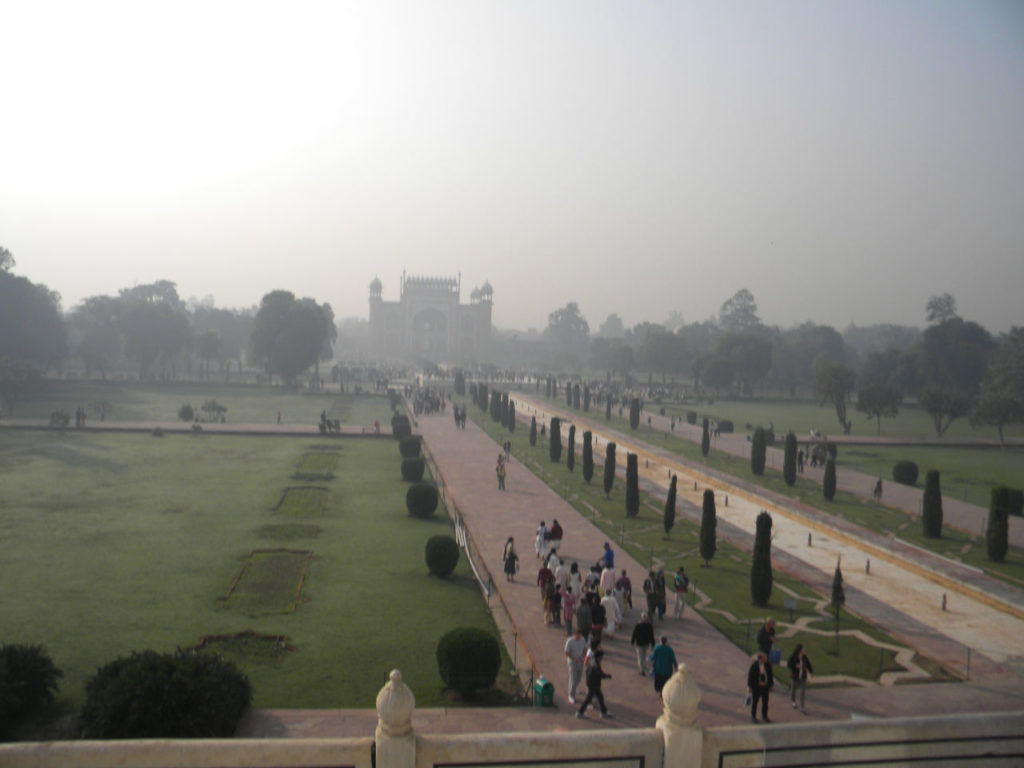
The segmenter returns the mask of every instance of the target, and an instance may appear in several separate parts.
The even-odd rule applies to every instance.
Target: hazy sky
[[[843,328],[848,322],[923,324],[927,297],[950,291],[963,315],[998,332],[1024,321],[1024,2],[975,0],[752,2],[467,0],[463,2],[68,2],[0,0],[0,241],[17,259],[16,271],[61,292],[66,308],[89,296],[163,278],[176,281],[182,297],[213,295],[218,306],[251,306],[276,287],[332,303],[337,316],[367,316],[368,283],[379,275],[386,299],[397,299],[401,273],[462,276],[464,296],[487,279],[494,287],[494,323],[505,328],[544,327],[549,312],[575,300],[594,330],[614,311],[629,325],[680,311],[687,321],[708,319],[739,288],[751,289],[765,322],[786,326],[809,319]]]

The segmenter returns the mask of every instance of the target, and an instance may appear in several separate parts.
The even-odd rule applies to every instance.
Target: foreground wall
[[[274,766],[281,768],[420,768],[504,766],[585,768],[743,768],[750,766],[849,766],[949,768],[1024,766],[1024,712],[865,721],[702,729],[695,724],[701,692],[683,664],[663,690],[664,711],[654,728],[542,733],[416,735],[411,726],[416,699],[395,670],[377,698],[378,725],[373,739],[284,739],[95,741],[31,743],[0,745],[0,768],[251,768]]]

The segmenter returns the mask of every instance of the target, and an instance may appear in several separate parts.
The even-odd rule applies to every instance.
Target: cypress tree
[[[616,444],[610,442],[606,444],[606,454],[604,467],[603,484],[603,489],[608,499],[614,483],[616,461],[615,456]]]
[[[824,499],[830,501],[834,498],[837,486],[835,460],[828,456],[824,469],[822,490]]]
[[[560,427],[560,417],[552,417],[550,421],[549,446],[549,455],[551,462],[556,463],[560,461],[562,450]]]
[[[589,386],[585,385],[583,391],[583,408],[584,412],[589,412],[590,406],[590,393]]]
[[[464,396],[465,394],[465,376],[462,369],[457,369],[455,373],[454,382],[454,390],[457,395]]]
[[[576,429],[575,425],[570,425],[568,433],[567,460],[566,465],[569,472],[573,472],[575,464],[575,437]]]
[[[924,536],[928,538],[941,538],[943,518],[942,501],[940,487],[940,478],[939,471],[934,469],[927,472],[925,480],[925,485],[922,502],[922,520]]]
[[[502,393],[500,404],[500,421],[501,425],[508,428],[509,410],[510,403],[508,393]]]
[[[547,377],[545,382],[546,386],[545,394],[547,398],[552,398],[552,381],[551,377]]]
[[[797,472],[797,440],[794,433],[790,432],[786,435],[784,447],[783,479],[787,486],[794,486]]]
[[[764,472],[766,457],[766,437],[765,430],[759,426],[754,431],[751,443],[751,452],[750,456],[751,468],[752,473],[756,476],[762,476]]]
[[[705,562],[707,568],[716,551],[716,535],[717,521],[714,491],[706,488],[703,495],[703,501],[700,531],[700,556]]]
[[[756,530],[750,579],[751,596],[753,604],[760,607],[767,606],[771,595],[773,580],[771,561],[771,538],[772,518],[767,511],[762,510],[756,519]]]
[[[636,517],[639,510],[638,464],[638,456],[633,453],[627,453],[626,489],[625,500],[626,513],[628,517]]]
[[[636,430],[638,428],[640,420],[640,404],[638,398],[633,398],[630,403],[629,423],[632,430]]]
[[[606,421],[610,420],[611,416],[612,406],[611,396],[606,396],[606,404],[605,415]]]
[[[537,428],[536,415],[531,416],[531,423],[529,435],[529,443],[531,447],[536,445],[537,439]]]
[[[565,386],[566,402],[568,407],[572,407],[573,403],[573,387],[571,383],[567,382]]]
[[[589,484],[592,479],[594,471],[592,436],[591,431],[584,431],[583,436],[582,463],[582,472],[585,482]]]
[[[508,428],[510,432],[514,432],[516,424],[516,411],[514,401],[510,401],[508,407]]]
[[[576,383],[573,387],[573,402],[572,404],[575,409],[579,410],[581,406],[581,389],[580,384]]]
[[[839,636],[840,614],[841,609],[845,603],[845,595],[839,561],[837,559],[837,564],[833,579],[831,598],[830,604],[835,614],[835,654],[838,655],[839,651]]]
[[[663,522],[666,538],[670,537],[670,532],[674,525],[676,514],[677,478],[673,473],[670,483],[663,516]]]
[[[703,419],[702,426],[701,449],[702,455],[706,457],[709,453],[710,445],[709,418],[705,417]]]
[[[490,415],[493,422],[501,422],[502,413],[501,406],[501,393],[493,390],[491,394],[490,411]]]
[[[481,383],[478,387],[478,397],[477,404],[481,411],[487,411],[489,402],[487,385]]]
[[[1008,550],[1008,514],[1011,503],[1011,489],[1006,486],[998,486],[991,490],[989,515],[985,534],[988,559],[994,562],[1004,562]]]

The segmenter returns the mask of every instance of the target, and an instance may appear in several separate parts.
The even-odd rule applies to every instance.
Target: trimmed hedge
[[[447,577],[453,572],[459,560],[460,550],[456,540],[450,536],[444,535],[439,535],[428,538],[425,547],[425,558],[430,574],[440,577]]]
[[[734,423],[730,420],[720,420],[717,425],[717,428],[720,433],[726,434],[734,432]]]
[[[408,489],[406,497],[406,505],[410,515],[420,518],[427,518],[435,513],[439,500],[439,494],[437,486],[428,482],[416,482]]]
[[[392,418],[392,433],[394,438],[399,440],[411,436],[412,432],[411,424],[407,415],[402,413],[396,413]]]
[[[686,412],[686,420],[688,424],[694,425],[696,424],[698,415],[696,411],[691,410]]]
[[[500,670],[501,660],[499,642],[493,635],[481,629],[472,627],[461,627],[450,631],[439,640],[436,653],[439,674],[446,685],[467,699],[475,691],[488,688],[494,683]]]
[[[423,479],[425,471],[425,463],[423,457],[417,456],[415,457],[402,459],[401,470],[402,479],[408,482],[417,482]]]
[[[55,666],[44,647],[40,645],[4,645],[0,650],[0,737],[5,737],[11,728],[52,702],[58,687],[58,681],[64,674]]]
[[[422,451],[422,437],[419,435],[410,435],[399,440],[399,447],[400,455],[404,458],[412,458],[420,456]]]
[[[916,462],[904,460],[898,462],[893,466],[892,473],[893,480],[901,484],[912,486],[916,485],[919,471]]]
[[[84,739],[231,737],[239,720],[251,704],[252,692],[248,679],[234,664],[210,653],[187,653],[163,654],[148,650],[119,658],[101,667],[86,685],[86,701],[81,714]]]

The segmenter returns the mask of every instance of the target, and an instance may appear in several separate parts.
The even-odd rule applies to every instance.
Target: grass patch
[[[319,517],[326,514],[328,490],[322,487],[289,487],[284,490],[278,503],[275,508],[275,512],[282,515],[294,517]]]
[[[808,649],[818,674],[839,674],[875,681],[881,672],[901,669],[890,650],[880,654],[879,648],[854,636],[840,635],[839,656],[827,655],[824,650],[835,642],[830,634],[799,630],[789,633],[789,612],[783,603],[788,596],[795,597],[798,607],[792,618],[815,617],[822,632],[832,627],[829,616],[814,607],[828,598],[775,568],[773,594],[767,607],[752,606],[749,587],[751,555],[720,537],[711,567],[703,568],[699,555],[699,525],[679,515],[667,540],[662,523],[663,501],[641,491],[642,503],[636,518],[625,517],[624,479],[617,477],[609,498],[604,495],[602,484],[604,442],[595,451],[595,473],[590,485],[584,482],[577,460],[576,471],[569,473],[564,462],[553,464],[549,459],[547,438],[538,437],[536,446],[530,446],[526,429],[511,434],[466,400],[469,416],[498,443],[511,439],[515,456],[642,565],[664,568],[669,575],[680,565],[686,566],[692,588],[711,600],[698,609],[703,617],[739,648],[751,654],[756,648],[755,635],[766,615],[774,616],[786,649],[802,642]],[[845,610],[840,613],[842,630],[859,630],[869,637],[886,644],[899,645],[890,635]],[[634,584],[634,607],[644,600],[638,585]]]
[[[274,525],[265,525],[256,530],[256,535],[261,538],[282,541],[290,541],[302,539],[311,539],[320,536],[324,529],[317,525],[293,523]]]
[[[337,451],[317,451],[304,454],[300,459],[296,472],[292,475],[292,479],[314,482],[324,482],[332,480],[340,456]]]
[[[294,648],[287,644],[287,637],[283,635],[261,635],[249,630],[229,635],[216,635],[204,636],[199,643],[189,650],[214,653],[238,664],[258,663],[265,664],[280,664]]]
[[[302,588],[309,562],[312,557],[312,551],[277,549],[273,550],[255,550],[249,554],[223,600],[224,606],[251,616],[292,612],[296,609],[301,599]]]
[[[281,665],[240,662],[254,688],[254,707],[319,709],[371,707],[390,670],[398,666],[421,707],[449,706],[432,652],[441,636],[456,626],[476,626],[498,634],[464,559],[449,580],[429,577],[424,560],[424,544],[431,535],[453,533],[444,511],[427,521],[409,519],[393,441],[338,438],[345,460],[338,465],[324,515],[313,520],[290,519],[272,512],[281,496],[282,468],[292,468],[309,449],[309,438],[208,435],[200,442],[184,434],[155,440],[147,435],[0,431],[0,560],[4,565],[3,642],[44,644],[63,673],[58,702],[74,711],[84,700],[84,682],[104,663],[142,649],[170,652],[193,644],[204,635],[229,635],[244,631],[287,636],[297,650]],[[296,537],[298,549],[311,549],[316,533],[315,556],[308,568],[300,611],[253,617],[225,608],[219,600],[240,569],[237,554],[267,545],[267,536]],[[401,622],[374,621],[384,607]],[[386,543],[387,573],[382,574],[382,548]]]

